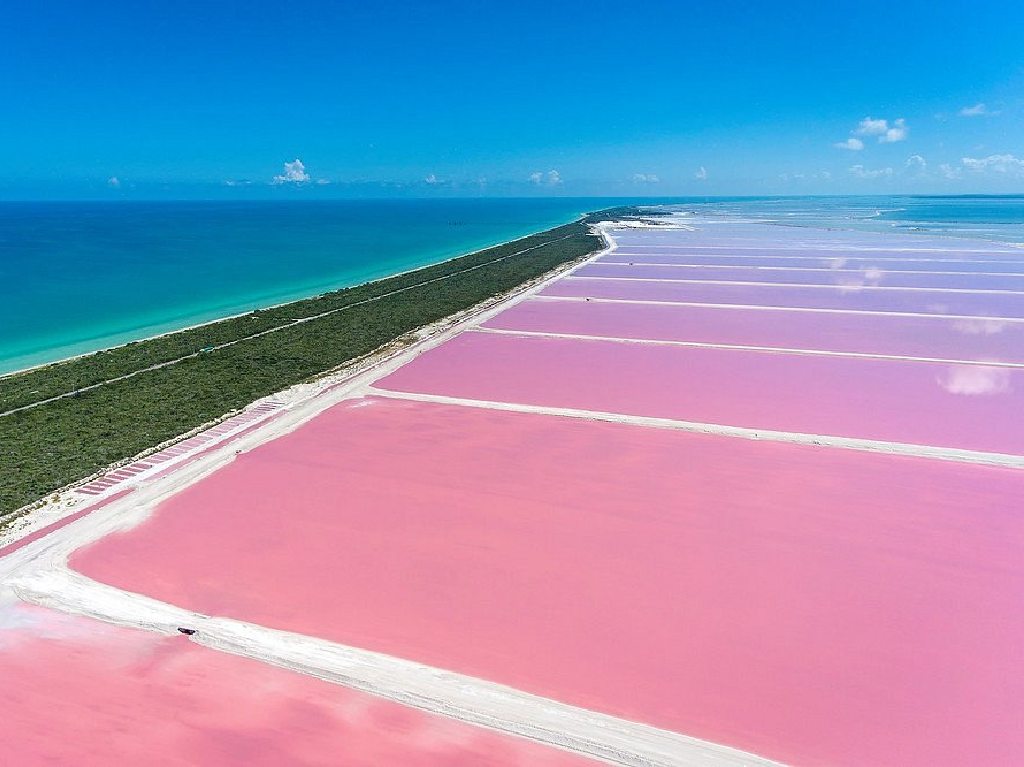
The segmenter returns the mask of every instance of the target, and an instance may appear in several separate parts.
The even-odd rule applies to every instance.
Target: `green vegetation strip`
[[[635,215],[638,211],[621,207],[534,235],[401,275],[0,378],[0,464],[0,518],[64,486],[270,394],[306,380],[370,352],[408,332],[468,308],[600,248],[600,239],[589,232],[588,223],[612,216]]]
[[[186,360],[240,343],[252,340],[297,325],[321,319],[331,314],[352,309],[357,306],[377,301],[442,280],[451,279],[468,271],[476,270],[497,262],[518,256],[541,247],[547,247],[573,236],[569,234],[554,240],[542,242],[479,264],[472,265],[458,271],[431,278],[411,285],[402,286],[381,294],[344,304],[340,307],[330,308],[316,314],[287,320],[282,323],[187,354],[99,381],[24,404],[16,405],[9,410],[0,412],[0,417],[5,417],[48,404],[60,399],[79,396],[88,391],[124,380],[153,370],[182,362]],[[38,395],[38,389],[31,393]]]

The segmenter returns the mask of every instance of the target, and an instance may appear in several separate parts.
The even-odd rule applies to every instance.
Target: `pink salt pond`
[[[785,310],[598,302],[541,300],[524,301],[485,321],[484,327],[505,330],[583,335],[627,339],[671,341],[917,357],[955,360],[1024,363],[1024,321],[836,313],[813,313],[796,310]]]
[[[673,302],[705,304],[746,305],[841,310],[971,316],[991,316],[1005,318],[1024,318],[1024,293],[962,292],[855,286],[810,286],[705,284],[651,280],[568,277],[549,284],[540,291],[540,295],[636,301]]]
[[[22,767],[45,764],[86,766],[131,765],[336,765],[376,767],[380,765],[559,765],[584,765],[592,762],[538,744],[498,734],[244,658],[203,648],[183,637],[163,637],[143,631],[129,630],[21,604],[0,604],[0,677],[3,681],[4,708],[0,721],[0,764]]]
[[[1024,291],[1024,274],[953,273],[892,271],[874,266],[855,269],[801,269],[766,267],[713,268],[699,265],[689,266],[666,264],[618,264],[597,262],[583,265],[572,272],[577,277],[624,279],[651,279],[684,281],[745,282],[761,284],[786,284],[840,286],[850,288],[867,286],[956,289],[965,290]]]
[[[907,257],[899,259],[887,259],[881,264],[878,259],[859,256],[803,256],[799,255],[750,257],[731,253],[716,255],[699,254],[643,253],[630,253],[615,251],[596,258],[593,264],[619,264],[692,265],[711,267],[769,267],[793,269],[875,269],[936,272],[942,271],[978,273],[1000,272],[1024,274],[1024,258],[1011,259],[989,257],[985,259],[958,260],[956,256],[941,254],[935,258]]]
[[[1021,763],[1024,739],[1016,711],[1024,695],[1024,565],[1019,555],[1024,539],[1024,474],[1017,471],[517,413],[371,398],[334,407],[295,431],[248,453],[167,501],[138,529],[109,537],[75,554],[70,565],[93,578],[208,614],[224,615],[392,654],[797,764],[945,765]],[[130,717],[155,714],[169,721],[150,738],[177,738],[184,727],[193,754],[250,744],[251,706],[271,729],[306,734],[274,746],[326,754],[338,721],[325,692],[314,697],[316,716],[250,695],[256,671],[238,659],[222,658],[218,674],[192,673],[190,649],[171,664],[141,659],[135,667],[213,680],[213,697],[217,735],[196,734],[199,718],[174,719],[157,694],[140,708],[132,691]],[[90,677],[67,667],[75,657],[55,651],[52,685],[72,677],[76,713],[94,691],[142,685],[138,674],[103,665]],[[41,707],[34,688],[52,672],[46,663],[8,664],[21,695]],[[87,743],[102,740],[90,723]]]
[[[779,353],[468,332],[422,355],[378,384],[393,391],[438,394],[468,399],[598,411],[767,430],[1024,455],[1024,431],[1018,427],[1024,406],[1024,370],[994,366]]]

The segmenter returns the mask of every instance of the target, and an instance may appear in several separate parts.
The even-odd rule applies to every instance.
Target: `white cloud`
[[[111,176],[107,181],[108,185],[113,188],[120,188],[121,184],[120,180],[115,176]]]
[[[1008,324],[1007,320],[1002,320],[994,318],[975,318],[973,319],[962,319],[958,320],[953,323],[953,328],[960,333],[968,335],[992,335],[1001,333]]]
[[[708,176],[708,172],[704,166],[700,166],[698,170],[695,172],[694,177],[696,180],[703,181],[707,180]]]
[[[225,180],[224,184],[229,187],[233,187],[248,186],[252,184],[251,180],[240,179],[229,179]]]
[[[434,173],[430,173],[429,175],[424,178],[424,183],[431,186],[443,184],[443,180],[439,179]]]
[[[862,140],[855,137],[851,137],[844,141],[834,143],[833,147],[843,149],[854,151],[861,151],[864,147],[864,143]]]
[[[858,125],[855,132],[860,135],[870,135],[868,136],[884,135],[889,128],[887,119],[874,119],[870,117],[865,117]]]
[[[840,293],[851,293],[860,291],[865,285],[864,279],[854,276],[848,277],[844,275],[836,280],[835,283],[840,289]]]
[[[909,130],[903,118],[899,118],[878,138],[879,142],[886,143],[894,143],[906,140]]]
[[[530,173],[529,180],[536,185],[541,185],[556,186],[562,184],[563,181],[558,170],[551,170],[546,173],[538,172]]]
[[[884,271],[876,266],[870,266],[860,271],[848,270],[843,270],[842,266],[846,264],[846,258],[838,259],[840,265],[832,264],[831,269],[836,272],[835,284],[839,286],[842,292],[854,292],[866,287],[877,287],[885,275]]]
[[[991,116],[999,113],[996,111],[989,111],[985,103],[978,103],[972,106],[964,107],[959,110],[958,114],[963,117],[968,117]]]
[[[861,120],[846,140],[834,143],[832,147],[854,151],[863,150],[865,146],[864,141],[856,136],[875,136],[879,143],[893,143],[906,140],[909,130],[904,118],[899,118],[890,123],[888,119],[877,119],[869,116]]]
[[[876,136],[879,143],[894,143],[905,140],[909,132],[909,128],[904,118],[898,118],[891,123],[886,119],[878,119],[867,117],[859,122],[857,126],[851,134],[866,136]],[[863,148],[863,142],[852,137],[845,142],[839,142],[833,145],[840,148],[859,150]]]
[[[310,177],[300,159],[296,159],[292,162],[285,162],[283,168],[282,174],[273,177],[272,184],[279,185],[288,183],[299,184],[305,183],[310,181]]]
[[[867,169],[861,164],[852,166],[848,169],[850,174],[859,179],[868,179],[887,178],[893,176],[893,169],[890,167],[879,169]]]
[[[778,175],[779,179],[785,182],[791,181],[822,180],[828,181],[832,179],[832,173],[822,169],[821,171],[812,173],[800,172],[785,172]]]
[[[322,178],[318,179],[317,178],[316,184],[321,186],[328,185],[331,183],[328,179]]]
[[[912,174],[924,174],[927,169],[927,162],[921,155],[915,154],[908,158],[905,163],[905,169]]]
[[[659,183],[660,179],[656,174],[635,173],[633,176],[633,182],[642,184],[645,183]]]
[[[979,158],[963,157],[958,165],[943,163],[938,166],[938,172],[944,179],[951,180],[963,179],[967,172],[979,176],[986,175],[990,177],[997,176],[1013,178],[1024,178],[1024,158],[1019,158],[1011,154],[995,154]]]
[[[1024,159],[1016,157],[1010,154],[993,155],[983,158],[974,158],[966,157],[962,158],[961,163],[964,169],[977,173],[992,172],[1000,174],[1013,175],[1024,174]]]
[[[944,373],[937,377],[937,381],[942,388],[951,393],[971,396],[999,394],[1009,392],[1011,388],[1011,370],[1007,368],[985,365],[952,365]]]
[[[960,178],[962,174],[961,169],[945,163],[939,165],[939,173],[946,179],[952,180]]]

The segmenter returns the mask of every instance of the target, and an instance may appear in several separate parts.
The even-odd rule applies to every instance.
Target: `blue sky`
[[[790,3],[454,2],[69,2],[7,3],[0,28],[0,197],[291,197],[484,194],[647,195],[1024,191],[1024,4],[1007,2]]]

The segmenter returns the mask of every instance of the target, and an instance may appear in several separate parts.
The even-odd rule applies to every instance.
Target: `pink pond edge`
[[[180,637],[164,637],[21,604],[0,605],[0,676],[4,681],[4,712],[0,719],[0,763],[13,765],[72,764],[83,767],[119,764],[174,765],[366,765],[497,765],[508,767],[594,764],[571,754],[393,703],[367,694],[240,657],[208,649]]]
[[[1009,764],[1024,758],[1024,736],[1014,713],[1022,696],[1024,571],[1018,554],[1024,539],[1024,521],[1018,513],[1024,475],[1008,470],[528,415],[371,398],[334,407],[295,432],[240,457],[231,465],[169,500],[147,523],[76,553],[71,565],[90,577],[206,613],[234,617],[404,657],[791,762],[914,765]]]

